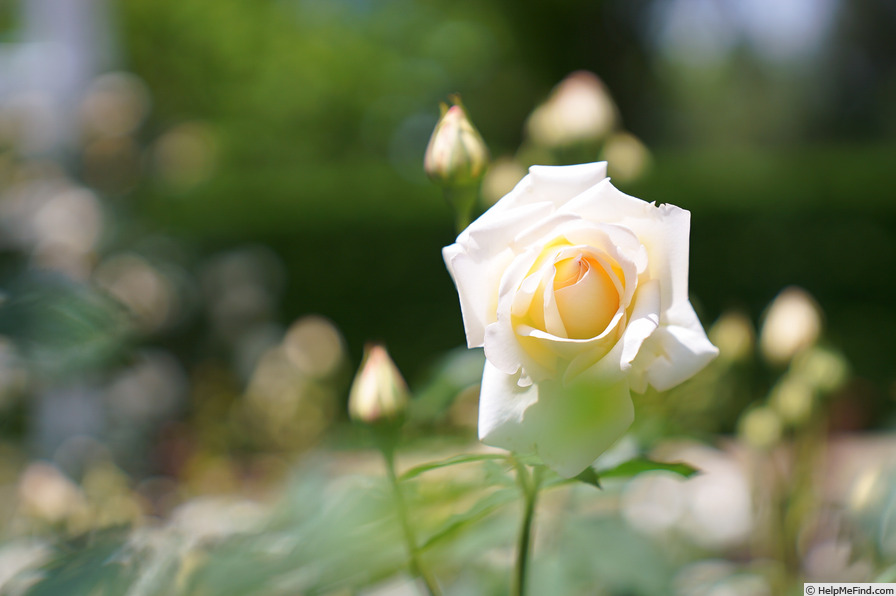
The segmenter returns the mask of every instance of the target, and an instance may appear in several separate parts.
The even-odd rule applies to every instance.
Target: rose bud
[[[370,345],[365,348],[365,355],[360,368],[353,382],[349,397],[349,415],[353,420],[370,424],[398,419],[405,411],[409,397],[407,386],[399,371],[382,345]]]
[[[430,139],[424,158],[424,168],[428,176],[436,183],[446,187],[471,186],[479,182],[489,162],[488,150],[480,134],[470,121],[458,98],[453,98],[454,105],[450,107],[444,104],[441,105],[442,114]]]
[[[533,111],[526,124],[528,134],[536,145],[549,148],[556,148],[583,143],[590,143],[602,140],[614,130],[618,119],[616,106],[602,81],[593,73],[586,71],[577,71],[568,76],[556,86],[547,100]]]
[[[816,302],[805,290],[797,287],[787,287],[773,301],[768,310],[760,334],[760,349],[766,360],[774,364],[782,365],[787,363],[799,352],[815,343],[820,335],[822,327],[822,317],[820,309]]]

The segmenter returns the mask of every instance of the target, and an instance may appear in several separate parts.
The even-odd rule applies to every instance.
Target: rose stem
[[[415,536],[407,515],[407,511],[401,487],[395,471],[394,456],[394,449],[392,445],[380,445],[385,460],[388,477],[393,490],[397,514],[401,525],[409,556],[409,570],[412,576],[418,577],[423,583],[429,596],[440,596],[440,591],[437,584],[428,572],[419,557],[419,550]]]
[[[513,459],[516,468],[518,481],[524,497],[524,513],[517,546],[517,556],[511,592],[512,596],[524,596],[526,582],[528,561],[531,549],[532,529],[538,493],[540,488],[542,466],[534,466],[530,477],[525,465]]]
[[[473,185],[467,185],[465,186],[453,186],[445,187],[443,192],[446,199],[455,212],[455,227],[458,234],[468,227],[472,219],[472,212],[478,198],[478,193],[477,186]]]

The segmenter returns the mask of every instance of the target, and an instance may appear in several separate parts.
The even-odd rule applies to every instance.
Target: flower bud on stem
[[[350,417],[356,421],[371,425],[390,423],[401,424],[409,398],[407,386],[399,371],[384,346],[377,344],[368,344],[365,348],[362,363],[350,389],[348,409]]]
[[[371,432],[377,447],[383,455],[387,474],[393,493],[396,512],[408,552],[408,567],[412,576],[420,579],[430,596],[440,596],[437,584],[421,562],[416,538],[407,515],[407,510],[401,486],[395,470],[395,453],[409,397],[407,386],[398,369],[383,346],[373,344],[366,346],[363,361],[351,388],[349,398],[349,414],[354,421],[365,424]]]
[[[472,212],[478,196],[478,188],[489,162],[488,150],[480,134],[470,120],[458,96],[451,96],[452,106],[441,104],[441,116],[430,139],[424,159],[424,169],[431,180],[442,187],[446,198],[455,211],[458,232],[465,228],[471,220]]]

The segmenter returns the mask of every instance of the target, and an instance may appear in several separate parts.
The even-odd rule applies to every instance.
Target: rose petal
[[[521,389],[512,375],[505,375],[487,363],[483,374],[479,428],[480,439],[487,444],[525,454],[537,454],[546,465],[568,478],[577,475],[625,433],[633,420],[634,410],[627,383],[623,378],[608,383],[598,377],[582,377],[573,384],[565,385],[557,381],[547,381]]]
[[[645,342],[633,363],[632,378],[632,388],[639,393],[645,391],[648,383],[658,390],[663,391],[677,385],[691,377],[704,367],[718,355],[718,350],[708,339],[690,303],[680,304],[667,316],[677,324],[660,326]]]
[[[632,311],[619,340],[608,352],[602,354],[591,351],[583,351],[572,359],[565,373],[564,381],[569,382],[591,368],[590,374],[608,378],[614,375],[620,376],[627,374],[645,341],[658,328],[660,295],[658,283],[648,282],[641,286],[636,296]]]
[[[537,385],[530,385],[526,387],[520,387],[516,376],[503,373],[487,360],[484,367],[481,385],[479,408],[478,430],[480,439],[488,444],[523,453],[535,453],[535,443],[526,433],[527,429],[522,426],[525,410],[537,400],[538,394]]]
[[[525,343],[526,338],[521,338],[516,335],[511,324],[499,321],[489,325],[486,329],[485,354],[488,361],[505,374],[513,375],[524,369],[525,380],[539,380],[556,375],[557,354],[545,348],[537,342]]]
[[[532,215],[532,211],[545,211],[549,214],[568,201],[606,178],[607,166],[606,161],[572,166],[531,166],[528,173],[511,192],[501,199],[464,230],[456,241],[461,244],[467,244],[467,240],[477,243],[481,242],[483,236],[490,237],[499,227],[502,233],[502,244],[505,239],[504,235],[514,233],[520,229],[517,225],[523,218],[527,222],[524,227],[543,218]]]
[[[484,329],[489,323],[494,322],[498,298],[498,288],[504,271],[514,258],[514,253],[508,248],[514,237],[522,229],[529,226],[532,218],[539,220],[549,216],[553,208],[550,204],[542,203],[527,206],[498,218],[481,217],[459,236],[457,242],[444,248],[442,252],[445,263],[458,291],[468,347],[482,347],[484,339]]]
[[[606,179],[567,203],[562,211],[576,213],[585,219],[620,225],[631,230],[645,247],[648,254],[648,276],[661,282],[663,310],[671,308],[677,303],[687,301],[688,297],[687,283],[688,273],[690,213],[673,205],[655,205],[625,194],[617,189]]]
[[[533,186],[540,200],[550,200],[558,207],[587,189],[607,178],[607,162],[597,162],[568,166],[530,166],[529,171],[529,176],[532,180]]]
[[[585,339],[600,335],[609,325],[620,305],[620,298],[617,286],[604,267],[595,260],[590,261],[582,257],[567,259],[554,266],[566,274],[573,273],[578,278],[571,282],[567,281],[564,287],[554,288],[553,294],[565,331],[570,338]]]
[[[602,383],[597,379],[581,377],[574,383],[565,386],[558,382],[552,381],[538,384],[538,401],[525,411],[524,426],[531,423],[537,454],[543,462],[563,476],[573,477],[590,465],[607,449],[626,433],[634,418],[634,410],[628,383],[625,379],[609,384]]]

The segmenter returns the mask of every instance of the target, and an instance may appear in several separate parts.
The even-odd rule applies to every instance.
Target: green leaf
[[[600,489],[602,488],[599,481],[599,477],[596,471],[592,467],[588,467],[582,472],[578,475],[574,477],[574,479],[597,488]]]
[[[480,461],[493,460],[506,460],[507,456],[503,454],[463,454],[465,455],[454,456],[446,459],[417,466],[406,471],[400,475],[399,480],[403,481],[411,479],[431,470],[462,464]]]
[[[612,468],[595,473],[601,478],[628,478],[644,472],[655,471],[665,471],[675,473],[687,478],[691,477],[699,471],[695,468],[685,463],[677,462],[671,463],[659,462],[645,458],[634,458]]]
[[[423,552],[437,542],[456,533],[471,524],[482,519],[497,509],[517,500],[518,496],[515,490],[502,489],[494,492],[477,502],[464,512],[449,517],[441,527],[437,530],[419,547]]]

